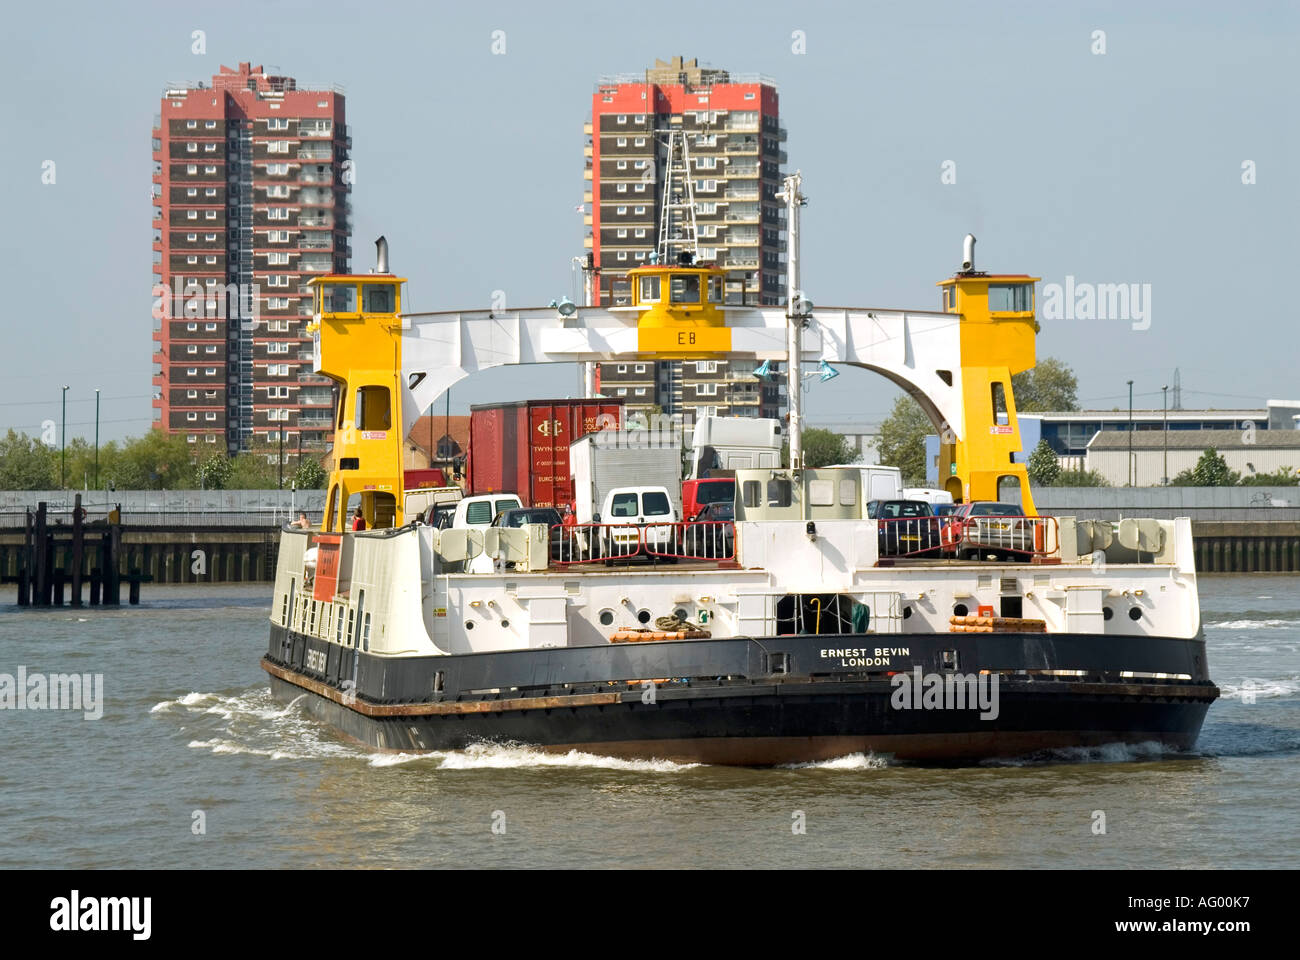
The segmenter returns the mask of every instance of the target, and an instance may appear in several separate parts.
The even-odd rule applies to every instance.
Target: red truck
[[[715,502],[734,502],[735,492],[735,477],[713,477],[684,481],[682,485],[683,520],[693,519],[705,505]]]
[[[516,493],[527,507],[558,507],[571,501],[569,445],[575,439],[601,429],[623,429],[624,419],[624,400],[601,399],[535,400],[472,406],[467,467],[467,494],[472,495],[505,491]]]

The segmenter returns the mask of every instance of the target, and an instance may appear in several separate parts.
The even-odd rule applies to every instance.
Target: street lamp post
[[[95,438],[94,473],[94,485],[98,490],[98,457],[99,435],[100,413],[100,389],[96,388],[95,392],[96,396],[96,415]]]
[[[1162,484],[1167,486],[1169,484],[1167,459],[1168,445],[1167,408],[1167,397],[1168,385],[1162,385],[1162,419],[1163,423],[1162,427],[1163,437],[1163,473]]]
[[[1128,486],[1132,487],[1134,483],[1133,454],[1133,380],[1127,380],[1129,391],[1128,434]]]
[[[66,393],[69,388],[68,384],[62,387],[62,418],[61,435],[60,439],[61,443],[61,464],[60,487],[61,490],[66,488]]]

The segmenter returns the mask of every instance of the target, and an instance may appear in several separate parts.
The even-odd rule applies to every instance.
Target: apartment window
[[[197,345],[188,345],[185,351],[189,354],[197,354],[198,350]]]
[[[644,123],[646,118],[644,114],[640,115],[636,115],[635,122],[639,124]]]
[[[617,372],[624,375],[627,371],[627,364],[620,364],[617,368]]]
[[[210,332],[217,330],[217,324],[214,322],[205,323],[205,330]]]
[[[268,353],[288,353],[290,350],[290,344],[287,342],[272,342],[267,344]]]
[[[217,264],[218,260],[217,256],[213,255],[209,255],[205,257],[205,263],[210,265]]]
[[[204,353],[208,354],[217,354],[217,347],[214,343],[213,345],[206,345]]]
[[[289,153],[289,141],[270,141],[267,145],[267,149],[268,153]]]
[[[281,230],[273,230],[267,232],[267,239],[268,243],[289,243],[289,232]]]
[[[186,129],[197,129],[197,120],[186,120]]]
[[[268,307],[271,309],[287,309],[290,304],[289,298],[276,297],[268,298]]]
[[[697,373],[717,373],[717,361],[696,361],[695,366]]]
[[[197,322],[189,322],[186,326],[187,331],[197,331]]]
[[[197,376],[198,372],[198,368],[187,368],[186,375],[189,376]]]
[[[186,238],[187,242],[197,242],[197,233],[187,233]],[[215,235],[209,235],[210,238],[215,239]]]
[[[205,414],[205,420],[210,421],[214,421],[218,418],[215,412],[209,412]]]
[[[194,142],[188,142],[186,145],[186,152],[193,153],[197,152],[198,148],[198,144]]]
[[[622,124],[626,124],[627,120],[627,115],[617,115],[617,123]]]
[[[197,443],[197,435],[189,434],[187,437],[187,443]]]
[[[280,207],[276,207],[268,209],[268,219],[285,220],[289,219],[290,212],[288,208]]]
[[[618,388],[617,395],[621,397],[627,397],[627,388]]]
[[[645,373],[646,369],[646,364],[636,364],[634,367],[634,372],[641,374]]]
[[[205,236],[205,241],[212,242],[216,241],[217,237],[216,233],[206,233]],[[190,235],[190,239],[193,240],[194,239],[194,235]]]
[[[289,122],[288,118],[269,118],[267,126],[269,130],[289,130]]]
[[[627,183],[620,183],[616,185],[616,191],[620,193],[627,193]]]
[[[287,175],[289,171],[289,165],[286,163],[269,163],[266,168],[268,176],[278,176]]]
[[[616,211],[617,215],[626,215],[628,208],[625,206],[617,206]]]
[[[289,287],[289,277],[286,275],[271,275],[267,277],[267,283],[268,287]]]
[[[717,181],[714,179],[696,180],[696,190],[707,192],[715,191],[717,188]]]
[[[717,383],[700,383],[695,386],[696,396],[715,396],[717,393]]]
[[[634,191],[640,193],[645,192],[646,184],[641,183],[634,186]]]
[[[191,255],[186,258],[187,264],[197,264],[198,260],[197,255]]]
[[[208,376],[213,376],[217,374],[217,368],[213,367],[211,368],[206,368],[204,373]]]
[[[213,210],[205,211],[205,219],[213,220],[217,219],[217,211]]]
[[[205,188],[205,197],[215,197],[217,194],[217,188]]]
[[[208,143],[204,145],[204,152],[211,153],[216,151],[218,145],[214,143]]]
[[[749,92],[744,94],[744,100],[754,100],[756,96],[754,92]]]
[[[191,422],[197,420],[197,413],[193,412],[186,413],[186,420]]]
[[[646,388],[635,388],[634,393],[637,396],[645,396],[647,391],[646,392]]]
[[[635,254],[635,258],[637,261],[641,261],[645,259],[646,255],[644,252],[639,252]]]
[[[213,444],[215,443],[217,438],[214,434],[210,434],[205,437],[205,441],[208,443]]]
[[[627,138],[617,138],[616,143],[617,147],[627,147]]]
[[[646,211],[646,207],[643,205],[639,205],[634,207],[634,215],[643,215]]]
[[[639,228],[634,231],[634,236],[637,238],[644,238],[646,235],[646,230],[643,228]]]
[[[198,211],[194,210],[187,210],[186,215],[187,219],[198,219]]]
[[[634,146],[638,147],[642,147],[646,145],[646,137],[639,137],[634,139]]]
[[[188,188],[185,194],[189,197],[197,197],[198,192],[196,188]]]
[[[186,173],[192,175],[197,174],[197,165],[191,164],[186,165]]]
[[[204,124],[205,129],[215,129],[217,126],[217,122],[214,120],[207,120]]]
[[[627,261],[627,255],[626,251],[619,251],[616,258],[620,261]]]
[[[209,175],[214,174],[218,171],[215,165],[206,165],[204,168],[204,173]]]
[[[271,252],[267,254],[267,259],[268,265],[288,265],[291,260],[287,251],[285,252]]]
[[[715,169],[717,165],[717,157],[706,156],[704,157],[696,157],[695,162],[697,169]]]
[[[272,184],[266,188],[268,198],[288,198],[290,195],[288,184]]]
[[[647,161],[641,160],[634,162],[634,168],[639,170],[644,169],[647,165]]]
[[[187,399],[197,399],[198,390],[187,390],[186,395]]]
[[[629,235],[627,229],[623,228],[617,230],[617,238],[625,238]]]
[[[616,168],[620,170],[625,170],[627,167],[627,162],[624,160],[618,160],[616,166]]]

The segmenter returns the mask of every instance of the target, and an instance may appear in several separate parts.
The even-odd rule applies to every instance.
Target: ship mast
[[[791,470],[802,470],[800,341],[802,328],[808,320],[807,304],[800,287],[799,223],[800,209],[807,201],[801,191],[801,172],[784,177],[784,188],[775,197],[785,201],[787,212],[788,247],[787,275],[788,311],[787,372],[789,456]]]

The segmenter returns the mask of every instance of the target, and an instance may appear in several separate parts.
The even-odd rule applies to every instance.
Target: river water
[[[281,867],[1020,867],[1221,868],[1298,866],[1300,822],[1300,577],[1204,577],[1200,581],[1212,676],[1222,689],[1192,755],[1118,747],[960,769],[907,768],[862,755],[791,769],[753,770],[544,754],[524,748],[492,746],[419,756],[372,754],[270,697],[258,660],[266,648],[269,586],[150,587],[140,608],[23,612],[0,593],[0,672],[103,674],[103,716],[95,720],[73,711],[0,710],[0,867],[276,868]]]

